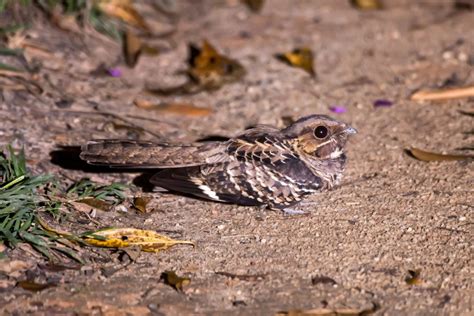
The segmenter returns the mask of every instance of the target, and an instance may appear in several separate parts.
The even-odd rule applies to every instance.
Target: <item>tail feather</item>
[[[107,165],[114,167],[129,167],[152,168],[169,168],[193,166],[204,164],[209,156],[207,144],[177,145],[172,144],[125,140],[100,140],[89,142],[81,148],[80,158],[91,164]]]

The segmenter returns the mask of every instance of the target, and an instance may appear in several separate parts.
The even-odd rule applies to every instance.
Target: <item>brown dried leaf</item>
[[[194,116],[207,116],[212,114],[213,110],[209,108],[201,107],[197,107],[191,104],[185,103],[171,103],[155,104],[149,101],[141,99],[136,99],[134,102],[135,106],[143,109],[156,111],[164,113],[177,114],[181,115]]]
[[[57,284],[51,283],[45,283],[43,284],[25,280],[27,281],[19,281],[17,284],[17,286],[29,291],[38,292],[48,288],[57,286]]]
[[[295,48],[293,51],[275,55],[278,59],[282,61],[293,67],[300,68],[304,70],[309,73],[313,77],[317,76],[316,75],[313,64],[313,53],[311,49],[306,47],[299,48]]]
[[[113,206],[113,204],[106,202],[106,201],[95,198],[90,197],[86,197],[86,198],[78,200],[75,201],[78,203],[80,203],[88,205],[96,209],[98,209],[104,211],[110,211]]]
[[[173,271],[166,271],[161,274],[161,278],[166,284],[171,286],[177,290],[177,291],[181,292],[183,291],[183,287],[187,286],[191,283],[191,279],[186,277],[180,277]]]
[[[260,12],[263,7],[265,1],[263,0],[240,0],[245,4],[246,4],[249,9],[256,13]]]
[[[133,246],[139,246],[143,252],[159,252],[167,249],[177,244],[186,244],[194,246],[194,243],[190,241],[174,240],[168,237],[159,234],[154,231],[129,228],[108,228],[110,229],[105,229],[87,233],[83,235],[83,241],[92,246],[114,248],[121,248]]]
[[[125,61],[127,65],[132,68],[136,65],[141,54],[143,45],[141,40],[134,34],[129,30],[124,33],[123,44],[123,49]]]
[[[408,273],[405,279],[405,282],[409,285],[419,285],[423,283],[423,282],[420,277],[421,269],[418,269],[414,270],[409,270],[407,271]]]
[[[148,203],[152,200],[150,197],[135,197],[133,201],[133,206],[138,210],[143,213],[147,213],[147,207]]]
[[[451,161],[462,160],[473,159],[474,155],[462,155],[444,154],[434,153],[425,151],[412,147],[406,150],[410,155],[419,160],[424,161]]]

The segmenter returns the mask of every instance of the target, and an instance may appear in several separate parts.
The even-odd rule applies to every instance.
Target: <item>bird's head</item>
[[[324,115],[311,115],[299,119],[282,131],[291,141],[295,150],[317,173],[326,178],[338,181],[339,177],[343,170],[346,158],[344,151],[347,140],[350,135],[357,133],[356,130],[347,124],[336,120]]]

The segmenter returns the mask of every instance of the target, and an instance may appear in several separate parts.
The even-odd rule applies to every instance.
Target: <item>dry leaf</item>
[[[136,10],[133,6],[132,0],[96,0],[95,3],[98,8],[105,14],[113,17],[118,18],[131,25],[140,28],[145,31],[149,32],[150,30],[148,26],[143,18]]]
[[[139,59],[142,54],[155,55],[159,53],[159,50],[156,48],[148,45],[142,41],[139,37],[129,30],[124,33],[123,40],[123,52],[125,61],[128,67],[133,68],[137,64]]]
[[[51,283],[47,283],[41,284],[43,283],[38,283],[31,281],[19,281],[17,284],[17,286],[29,291],[38,292],[51,287],[57,286],[57,284]]]
[[[321,284],[325,284],[334,285],[338,283],[333,279],[329,277],[320,275],[322,276],[316,276],[311,279],[312,286],[313,285]]]
[[[113,205],[113,204],[110,203],[100,199],[89,197],[84,198],[79,200],[77,200],[74,202],[85,204],[90,206],[93,208],[98,209],[104,211],[110,211]]]
[[[127,65],[132,68],[136,65],[140,56],[142,52],[142,41],[135,35],[129,30],[124,33],[123,44],[123,48],[125,61]]]
[[[150,197],[135,197],[133,201],[133,206],[138,210],[143,213],[147,213],[147,207],[148,203],[152,200]]]
[[[406,150],[410,155],[419,160],[424,161],[451,161],[462,160],[473,159],[474,155],[462,155],[444,154],[434,153],[425,151],[412,147]]]
[[[184,277],[180,277],[173,271],[166,271],[161,274],[161,278],[166,284],[171,286],[177,290],[177,291],[181,292],[183,291],[183,287],[188,286],[191,282],[190,278]]]
[[[248,8],[254,12],[260,12],[263,7],[265,1],[263,0],[240,0],[245,4],[246,4]]]
[[[209,108],[201,107],[197,107],[191,104],[185,103],[168,103],[156,104],[146,100],[140,99],[136,99],[134,102],[135,106],[143,109],[156,111],[166,113],[183,115],[194,116],[207,116],[212,114],[213,110]]]
[[[438,90],[433,90],[429,91],[427,90],[423,91],[419,91],[415,93],[411,96],[411,100],[419,101],[438,100],[445,100],[461,98],[465,98],[474,97],[474,86],[470,86],[468,87],[458,88]]]
[[[158,252],[169,248],[177,244],[186,244],[194,246],[194,242],[188,241],[174,240],[168,237],[159,234],[154,231],[129,228],[110,228],[93,232],[89,232],[82,235],[83,241],[92,246],[114,248],[121,248],[133,246],[139,246],[143,252]]]
[[[38,224],[45,230],[47,231],[66,238],[70,238],[74,239],[74,237],[71,233],[55,228],[54,228],[47,223],[44,219],[39,216],[38,215],[37,220]]]
[[[416,269],[418,270],[408,270],[408,274],[405,279],[405,282],[409,285],[419,285],[423,282],[420,278],[421,269]]]
[[[381,307],[377,304],[372,302],[372,306],[368,308],[344,308],[336,309],[324,308],[320,308],[305,310],[297,310],[281,311],[276,313],[275,316],[357,316],[368,315],[372,314],[377,311]]]
[[[362,10],[375,10],[382,9],[383,7],[381,0],[350,0],[351,4],[355,7]]]
[[[313,77],[317,76],[316,75],[313,64],[313,59],[314,59],[312,50],[306,47],[296,48],[292,51],[281,54],[276,54],[276,58],[288,64],[293,67],[301,68],[307,72]]]
[[[192,45],[189,46],[189,55],[188,59],[189,67],[187,71],[188,81],[180,86],[168,88],[146,88],[147,92],[158,95],[171,95],[194,94],[203,91],[208,91],[217,90],[225,84],[237,81],[245,76],[246,72],[243,66],[237,61],[220,54],[217,51],[209,42],[203,41],[202,49]]]
[[[204,40],[201,50],[191,44],[190,49],[189,63],[190,67],[188,73],[191,79],[203,86],[210,88],[219,87],[224,83],[236,81],[245,75],[245,70],[241,64],[237,61],[220,54],[208,41]]]

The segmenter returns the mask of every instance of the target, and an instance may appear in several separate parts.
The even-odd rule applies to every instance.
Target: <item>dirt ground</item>
[[[341,119],[360,131],[351,139],[348,150],[349,161],[342,186],[310,198],[300,207],[311,215],[291,216],[256,208],[214,203],[170,194],[143,192],[137,187],[131,194],[152,196],[155,210],[144,215],[131,210],[96,214],[95,220],[107,226],[134,227],[168,232],[171,236],[194,241],[197,247],[178,246],[158,254],[140,253],[134,262],[122,262],[117,253],[107,250],[110,260],[97,260],[76,269],[41,272],[44,260],[16,249],[8,257],[24,260],[35,273],[44,273],[49,280],[59,280],[58,285],[35,293],[15,286],[15,280],[3,280],[0,298],[1,314],[78,315],[157,315],[214,314],[271,315],[279,311],[322,309],[368,313],[392,315],[473,315],[473,193],[474,175],[472,162],[421,162],[406,155],[403,149],[413,146],[439,152],[460,152],[456,148],[472,146],[473,119],[457,111],[473,111],[473,99],[417,103],[408,99],[415,90],[474,84],[474,12],[454,10],[451,1],[386,1],[386,9],[378,11],[358,11],[344,1],[298,1],[268,0],[261,13],[252,13],[238,1],[178,1],[180,16],[174,35],[155,41],[164,48],[158,56],[143,56],[134,70],[118,64],[123,73],[120,78],[89,75],[102,63],[110,65],[121,57],[121,45],[99,34],[65,32],[40,19],[28,31],[29,38],[51,52],[48,56],[36,56],[43,94],[4,90],[0,96],[0,144],[12,143],[17,148],[24,146],[33,173],[53,173],[65,179],[77,180],[85,176],[102,183],[120,182],[131,183],[139,174],[74,167],[69,158],[50,159],[59,145],[77,146],[93,138],[137,138],[188,142],[212,135],[230,136],[256,123],[284,126],[283,117],[322,113]],[[214,92],[202,92],[191,96],[147,97],[151,100],[175,100],[214,108],[212,116],[188,117],[139,109],[132,104],[146,84],[171,86],[183,80],[176,72],[185,69],[188,42],[200,43],[205,37],[223,53],[239,60],[248,71],[244,79]],[[315,52],[316,81],[300,69],[292,68],[274,58],[275,54],[291,50],[297,46],[308,46]],[[192,280],[182,293],[160,281],[160,274],[169,269]],[[97,111],[114,113],[148,132],[133,132],[116,127],[124,122],[110,115],[99,115]],[[147,19],[156,20],[156,28],[165,32],[174,26],[169,20],[150,11]],[[420,270],[419,280],[410,285],[405,281],[409,270]],[[329,111],[329,105],[344,105],[348,112],[338,115]],[[392,100],[391,107],[373,107],[376,99]]]

